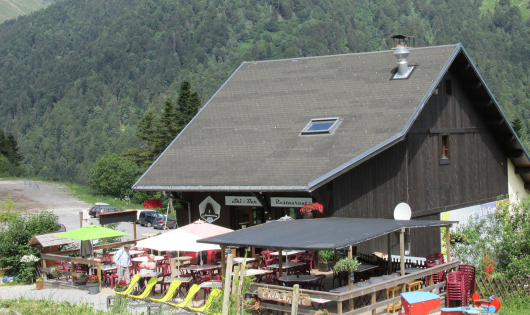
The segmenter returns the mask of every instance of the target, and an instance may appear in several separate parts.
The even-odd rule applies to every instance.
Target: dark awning
[[[366,241],[405,228],[437,227],[450,225],[457,222],[451,221],[425,220],[411,220],[407,221],[401,220],[379,219],[345,218],[327,218],[323,219],[314,219],[283,221],[273,221],[253,227],[199,240],[196,242],[217,244],[226,246],[243,247],[255,247],[285,249],[328,250],[338,249]]]

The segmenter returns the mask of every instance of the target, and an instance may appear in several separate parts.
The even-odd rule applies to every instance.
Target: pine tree
[[[161,116],[158,123],[156,125],[156,135],[154,139],[154,146],[153,150],[156,155],[158,155],[163,152],[176,136],[178,134],[177,130],[178,130],[174,112],[174,106],[172,101],[170,97],[167,97],[164,103],[164,108]]]
[[[524,134],[524,129],[522,121],[518,116],[512,123],[512,126],[517,135],[521,140]]]
[[[19,150],[17,142],[13,134],[9,133],[5,141],[7,145],[6,146],[9,150],[6,156],[15,166],[19,166],[21,161],[22,161],[23,156],[19,153]]]
[[[201,100],[197,92],[191,92],[191,85],[188,81],[184,81],[181,83],[179,95],[177,102],[177,111],[178,131],[180,132],[191,120],[197,113],[199,108],[201,104]]]

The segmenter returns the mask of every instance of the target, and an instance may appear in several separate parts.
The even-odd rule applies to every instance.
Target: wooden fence
[[[514,296],[530,296],[530,280],[521,280],[517,279],[513,280],[502,280],[493,278],[481,277],[477,277],[477,286],[476,291],[480,294],[481,298],[487,298],[492,295],[495,295],[501,299],[505,299]]]

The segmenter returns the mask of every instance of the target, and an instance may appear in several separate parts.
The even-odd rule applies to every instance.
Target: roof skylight
[[[332,134],[337,127],[340,121],[338,117],[331,118],[318,118],[312,119],[301,132],[301,135],[319,135]]]

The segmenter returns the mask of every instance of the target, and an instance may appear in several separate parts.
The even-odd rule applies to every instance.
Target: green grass
[[[91,188],[87,186],[73,183],[65,182],[53,182],[65,187],[77,198],[92,205],[97,202],[103,202],[107,203],[112,206],[118,207],[124,210],[127,209],[143,209],[143,205],[125,201],[114,197],[113,196],[103,195]]]
[[[26,15],[41,8],[48,6],[51,2],[48,0],[45,1],[41,0],[0,0],[0,23],[8,19],[16,18],[18,16],[22,15]]]
[[[514,297],[504,300],[501,299],[502,304],[501,308],[498,313],[500,315],[511,315],[530,314],[530,296],[525,296],[523,297]]]
[[[511,4],[520,8],[522,16],[524,20],[528,19],[530,16],[530,9],[528,8],[529,2],[529,0],[511,0]],[[499,0],[484,0],[482,1],[482,5],[480,9],[482,15],[488,11],[493,12],[495,8],[496,2],[497,4]]]
[[[25,315],[43,315],[54,314],[71,315],[75,314],[96,315],[110,314],[102,311],[95,310],[90,306],[85,304],[83,305],[73,305],[67,302],[59,303],[48,300],[29,300],[21,298],[14,300],[0,300],[0,308],[4,308],[11,311],[16,311]]]

